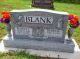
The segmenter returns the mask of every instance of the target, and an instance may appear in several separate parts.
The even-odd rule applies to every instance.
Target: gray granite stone
[[[74,51],[73,47],[74,48],[75,47],[73,42],[68,44],[66,44],[59,42],[55,42],[51,41],[53,42],[49,41],[51,42],[47,41],[41,41],[26,39],[28,40],[16,40],[12,38],[13,39],[7,39],[9,40],[4,39],[4,43],[5,47],[12,48],[26,49],[31,49],[40,50],[51,51],[62,52],[73,53]]]
[[[43,50],[55,51],[66,52],[74,52],[74,48],[75,46],[73,42],[68,44],[64,44],[66,31],[68,20],[68,13],[66,12],[61,12],[48,10],[38,9],[34,9],[32,10],[17,10],[11,11],[12,21],[11,20],[12,33],[12,37],[13,37],[11,41],[11,39],[7,40],[4,40],[4,43],[5,47],[9,47],[20,48],[34,49]]]
[[[68,18],[67,13],[63,14],[56,13],[55,11],[53,12],[47,12],[46,10],[44,11],[40,11],[34,10],[36,11],[32,11],[20,12],[11,12],[12,18],[13,19],[12,23],[13,33],[13,37],[16,39],[32,39],[36,40],[34,39],[39,40],[52,40],[50,41],[55,40],[60,41],[64,41],[65,37],[66,28],[67,26]]]

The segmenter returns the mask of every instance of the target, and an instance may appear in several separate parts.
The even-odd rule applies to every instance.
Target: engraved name
[[[47,17],[35,16],[19,16],[18,19],[20,20],[24,20],[24,22],[31,23],[39,23],[52,24],[53,22],[53,17]]]

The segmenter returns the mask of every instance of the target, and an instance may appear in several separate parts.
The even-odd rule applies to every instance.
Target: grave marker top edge
[[[52,13],[65,15],[69,15],[69,13],[65,12],[57,11],[45,9],[29,9],[25,10],[13,10],[9,12],[25,12],[36,11],[42,11]]]

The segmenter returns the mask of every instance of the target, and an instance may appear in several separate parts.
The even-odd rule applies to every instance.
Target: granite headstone
[[[11,21],[12,19],[11,23],[12,29],[12,39],[6,40],[4,40],[4,45],[7,47],[22,48],[32,49],[43,50],[55,51],[66,52],[74,52],[74,44],[73,42],[68,44],[64,44],[66,32],[66,30],[68,22],[68,13],[66,12],[62,12],[49,10],[39,9],[33,9],[29,10],[17,10],[11,11],[11,17],[12,15]]]
[[[53,0],[32,0],[32,6],[35,7],[43,8],[54,9]]]

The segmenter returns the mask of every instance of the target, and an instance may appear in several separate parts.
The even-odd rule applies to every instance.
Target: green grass
[[[18,52],[12,52],[4,53],[0,53],[0,59],[37,59],[39,57],[32,55],[28,54],[30,53],[25,53],[25,51],[22,51]]]
[[[14,51],[13,53],[13,51],[6,53],[0,53],[0,59],[57,59],[55,58],[43,57],[37,56],[39,55],[35,56],[37,55],[32,55],[27,52],[24,51],[26,50],[22,51]]]
[[[10,11],[16,9],[20,9],[18,10],[23,9],[28,9],[32,8],[31,5],[31,0],[0,0],[0,12],[5,11]],[[78,15],[80,18],[80,4],[72,4],[66,3],[56,2],[54,3],[55,9],[55,10],[60,11],[65,11],[69,13]],[[22,55],[15,55],[17,54],[10,56],[12,55],[6,54],[0,54],[0,59],[35,59],[32,55],[31,58],[29,56],[28,58],[26,54]],[[80,28],[79,28],[75,29],[75,30],[73,34],[73,36],[79,45],[80,47]],[[7,34],[6,29],[6,25],[0,23],[0,41],[2,37]]]
[[[59,11],[64,11],[72,14],[76,14],[76,15],[80,16],[80,4],[76,4],[64,3],[55,2],[54,5],[55,5],[55,9]]]
[[[0,3],[0,11],[5,11],[6,10],[7,11],[15,9],[26,9],[31,8],[31,1],[29,0],[13,0],[15,1],[11,0],[2,0]]]

